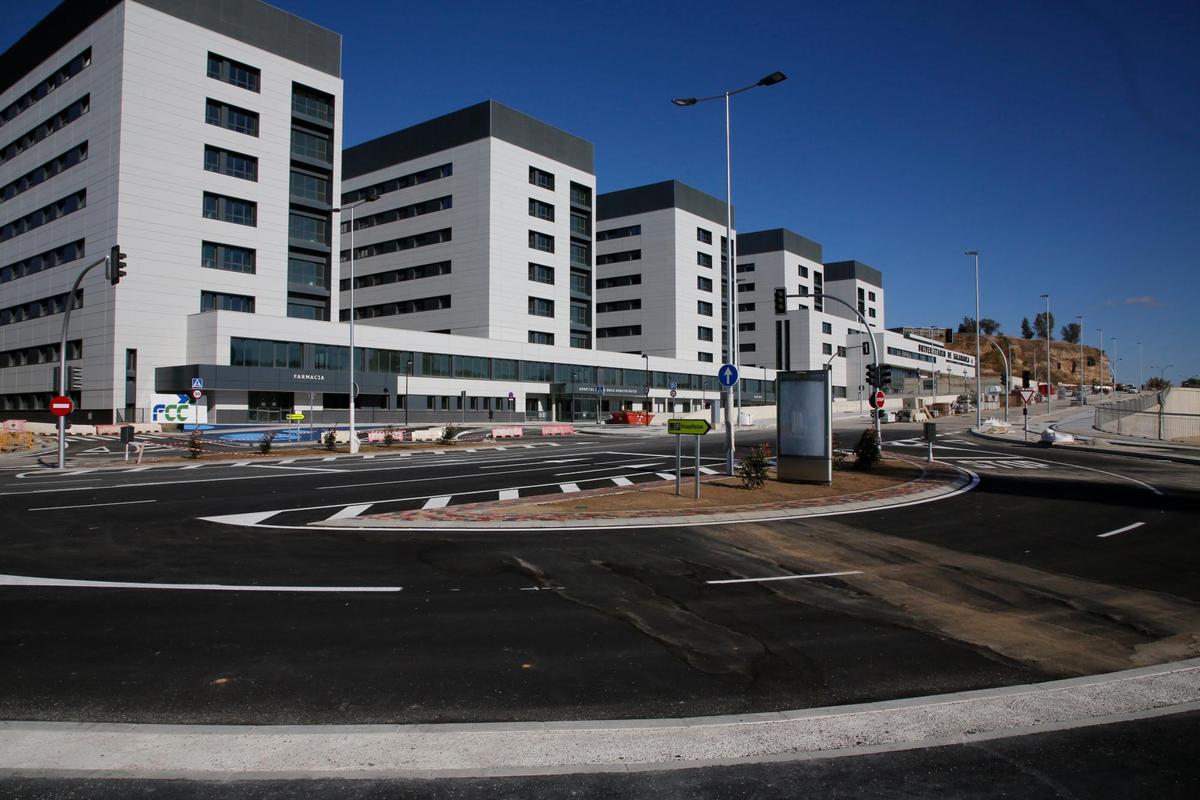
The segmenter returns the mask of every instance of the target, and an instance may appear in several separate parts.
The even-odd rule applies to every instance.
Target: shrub
[[[330,429],[325,434],[323,438],[323,442],[325,449],[332,451],[335,449],[336,441],[336,434],[334,430]]]
[[[771,453],[769,445],[761,444],[753,447],[750,451],[739,463],[737,467],[737,473],[746,489],[758,489],[765,485],[768,475],[768,463]]]
[[[832,465],[834,470],[845,470],[847,466],[847,452],[841,447],[841,443],[838,436],[835,432],[832,436],[831,448],[832,458]]]
[[[873,428],[866,428],[854,449],[855,458],[854,469],[862,471],[868,471],[880,462],[882,456],[879,438]]]
[[[454,441],[455,437],[462,433],[465,429],[461,427],[451,424],[447,424],[443,430],[441,441],[442,444],[448,444]]]
[[[389,425],[385,428],[383,438],[383,443],[385,447],[390,447],[395,441],[395,431],[394,427]]]
[[[186,447],[187,451],[189,457],[195,459],[202,453],[202,436],[200,430],[194,430],[189,437]]]
[[[271,450],[275,436],[275,432],[265,432],[260,439],[258,445],[260,453],[264,454],[268,454]]]

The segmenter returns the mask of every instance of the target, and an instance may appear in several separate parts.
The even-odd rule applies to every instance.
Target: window
[[[293,170],[290,173],[290,194],[292,198],[324,204],[329,204],[329,180],[325,177]]]
[[[451,176],[453,172],[453,167],[451,163],[447,163],[368,186],[355,190],[343,193],[342,198],[343,205],[365,198],[371,194],[381,195]]]
[[[827,355],[833,355],[832,345],[829,343],[822,343],[822,354]]]
[[[286,310],[286,317],[324,321],[328,321],[328,309],[324,301],[308,300],[297,297],[288,299]]]
[[[215,147],[206,144],[204,155],[204,166],[205,170],[251,181],[257,181],[258,173],[258,158]]]
[[[529,166],[529,183],[536,186],[554,191],[554,175],[548,172],[539,169],[535,167]]]
[[[809,278],[809,269],[802,265],[798,267],[799,276],[802,278]]]
[[[250,226],[256,226],[256,206],[254,202],[212,193],[205,192],[203,196],[203,214],[205,218],[218,220]]]
[[[589,305],[586,303],[572,302],[570,305],[570,321],[574,324],[584,326],[590,326],[590,316]]]
[[[603,241],[634,236],[641,235],[641,225],[634,225],[623,227],[610,229],[603,231],[597,231],[596,237],[597,241]]]
[[[753,343],[739,343],[738,348],[738,352],[755,352],[757,346]]]
[[[712,363],[714,360],[713,353],[699,352],[697,354],[697,362]]]
[[[821,322],[821,330],[822,334],[832,334],[832,327],[831,323],[827,322]]]
[[[65,309],[69,292],[63,293],[37,299],[20,304],[0,309],[0,326],[14,324],[48,315],[62,313]],[[80,308],[83,304],[83,290],[77,290],[72,308]]]
[[[452,208],[453,202],[453,196],[444,196],[387,210],[379,213],[354,217],[353,226],[356,231],[378,225],[397,221]],[[347,233],[350,229],[350,220],[345,220],[341,226],[342,233]]]
[[[441,354],[422,353],[420,356],[420,374],[425,376],[438,377],[450,377],[452,373],[452,359],[451,355]]]
[[[752,332],[756,330],[756,322],[738,322],[738,332]]]
[[[255,273],[255,251],[249,248],[215,243],[206,241],[202,243],[202,267],[251,274]]]
[[[370,245],[355,247],[355,257],[361,259],[390,253],[394,252],[448,242],[452,240],[452,229],[445,228],[390,240],[387,240]],[[344,262],[349,260],[349,250],[342,250],[339,259]]]
[[[752,263],[748,263],[740,264],[736,265],[736,273],[739,274],[753,272],[755,271],[755,263],[751,262]]]
[[[598,254],[596,258],[596,264],[599,266],[614,263],[619,263],[641,259],[641,249],[604,254]]]
[[[700,326],[697,329],[697,338],[701,341],[713,341],[713,328]]]
[[[317,261],[293,256],[288,258],[288,284],[323,289],[327,287],[327,273],[326,264],[322,261]]]
[[[0,226],[0,242],[6,241],[73,213],[86,206],[86,188],[81,190]]]
[[[570,274],[570,289],[571,293],[590,297],[592,293],[591,288],[591,277],[590,273],[572,270]]]
[[[291,155],[323,163],[331,163],[331,145],[329,137],[325,134],[294,128],[291,132]]]
[[[699,291],[708,292],[713,292],[713,283],[711,279],[699,276],[697,278],[697,287]]]
[[[296,369],[302,367],[302,345],[298,342],[253,339],[237,337],[231,337],[230,342],[231,351],[230,366],[291,368]]]
[[[359,289],[444,275],[452,274],[452,266],[450,260],[401,268],[363,275],[356,275],[354,281],[355,288]],[[350,288],[350,283],[348,278],[340,280],[340,289],[345,292]]]
[[[554,268],[549,266],[534,263],[530,262],[528,266],[528,280],[551,285],[555,284],[554,273]]]
[[[868,299],[873,302],[876,301],[876,293],[872,291],[868,293]]]
[[[86,160],[88,156],[88,142],[85,141],[21,176],[0,188],[0,202],[4,202],[60,174],[70,168]]]
[[[258,113],[208,98],[206,104],[206,123],[252,136],[258,136],[259,124],[259,117]]]
[[[570,262],[572,266],[591,267],[590,249],[589,245],[573,241],[570,244]]]
[[[448,309],[452,307],[451,295],[436,296],[391,302],[365,306],[356,306],[355,311],[355,319],[368,319],[372,318],[425,312]],[[342,310],[339,315],[343,322],[349,319],[348,310]]]
[[[740,312],[755,312],[755,303],[751,302],[749,303],[739,303],[736,309]]]
[[[82,239],[33,255],[0,268],[0,283],[5,283],[14,280],[68,263],[82,257],[84,253],[85,240]]]
[[[633,298],[624,300],[605,302],[597,304],[596,309],[597,313],[609,313],[634,310],[638,310],[642,308],[642,302],[640,298]]]
[[[739,293],[744,292],[753,292],[756,288],[756,284],[751,282],[738,283],[737,288]]]
[[[534,344],[554,345],[554,334],[547,332],[530,330],[528,333],[528,342]]]
[[[697,252],[697,264],[702,267],[711,268],[713,263],[711,255],[701,252]]]
[[[702,301],[698,301],[697,306],[697,313],[704,316],[713,316],[713,304],[710,302]]]
[[[707,244],[712,244],[713,238],[712,232],[703,228],[699,227],[697,229],[697,241]]]
[[[610,327],[598,328],[596,331],[596,338],[616,338],[634,336],[640,336],[642,332],[642,325],[624,325]]]
[[[492,359],[492,380],[519,380],[519,362],[515,360],[501,359]]]
[[[572,235],[583,236],[591,236],[591,224],[590,217],[586,215],[577,213],[572,213],[570,217],[570,230]]]
[[[90,107],[90,95],[85,95],[56,114],[10,142],[0,149],[0,164],[4,163],[73,122],[89,111]]]
[[[875,308],[871,308],[869,309],[868,310],[868,316],[872,318],[876,318],[876,310]]]
[[[217,310],[223,310],[254,313],[255,297],[215,292],[201,291],[201,312]]]
[[[641,278],[640,274],[627,275],[596,279],[596,289],[601,290],[641,284]]]
[[[865,298],[865,291],[863,287],[857,287],[857,296],[860,301],[863,301]]]
[[[210,52],[208,56],[208,77],[223,81],[236,86],[256,92],[260,91],[260,70]]]
[[[0,127],[4,126],[38,102],[48,96],[54,91],[90,65],[92,60],[91,48],[89,47],[53,73],[13,101],[0,111]]]
[[[570,336],[570,347],[580,349],[590,349],[591,345],[589,335],[585,333],[576,333],[572,332]]]
[[[548,299],[533,297],[528,298],[528,315],[544,317],[554,317],[554,301]]]
[[[529,198],[528,203],[530,216],[553,222],[555,218],[554,205],[540,201],[533,198]]]
[[[310,244],[329,245],[329,225],[326,219],[293,212],[289,213],[289,238],[295,241]]]
[[[329,94],[293,83],[292,113],[331,123],[334,121],[334,98]]]
[[[592,192],[589,187],[573,182],[570,185],[570,199],[572,204],[586,208],[590,208]]]
[[[454,355],[452,359],[453,363],[453,377],[476,379],[489,379],[489,359],[485,357],[479,357]]]
[[[541,251],[551,253],[555,253],[554,241],[554,237],[549,235],[534,231],[529,231],[529,247]]]

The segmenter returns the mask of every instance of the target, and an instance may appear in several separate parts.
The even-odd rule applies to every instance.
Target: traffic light
[[[127,255],[120,251],[119,245],[114,245],[110,251],[106,267],[106,274],[111,284],[115,286],[119,283],[121,278],[126,275],[126,266],[125,259]]]
[[[1022,379],[1022,388],[1030,388],[1031,376],[1031,372],[1028,370],[1023,370]]]
[[[879,377],[877,373],[876,366],[873,364],[869,364],[865,366],[866,376],[866,384],[873,387],[879,387]]]
[[[774,309],[776,314],[786,314],[786,303],[787,293],[785,287],[776,287],[774,290]]]
[[[879,371],[879,388],[886,389],[890,389],[892,385],[892,371],[890,366],[885,364],[880,366]]]

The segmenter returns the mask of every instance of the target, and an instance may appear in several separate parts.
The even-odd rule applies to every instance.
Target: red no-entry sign
[[[49,408],[52,414],[60,417],[64,417],[71,413],[74,408],[72,400],[68,397],[59,395],[52,398]]]
[[[881,390],[877,390],[875,393],[869,396],[869,401],[872,408],[883,408],[885,401],[885,393]]]

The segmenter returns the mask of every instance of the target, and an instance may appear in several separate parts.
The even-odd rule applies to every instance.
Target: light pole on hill
[[[1084,393],[1084,383],[1085,371],[1084,350],[1082,332],[1083,331],[1084,319],[1083,315],[1077,315],[1076,317],[1079,321],[1079,346],[1080,350],[1079,367],[1079,384],[1078,389],[1081,402],[1086,403],[1086,397]]]
[[[1052,396],[1053,392],[1051,374],[1051,350],[1050,346],[1052,327],[1050,313],[1050,294],[1039,295],[1046,300],[1046,308],[1044,321],[1046,332],[1046,368],[1047,390],[1047,414],[1052,413]]]
[[[982,396],[981,391],[981,357],[980,334],[980,291],[979,268],[979,250],[966,251],[965,255],[974,257],[975,273],[975,350],[976,360],[975,364],[976,380],[976,427],[980,428],[982,424],[981,417]]]

